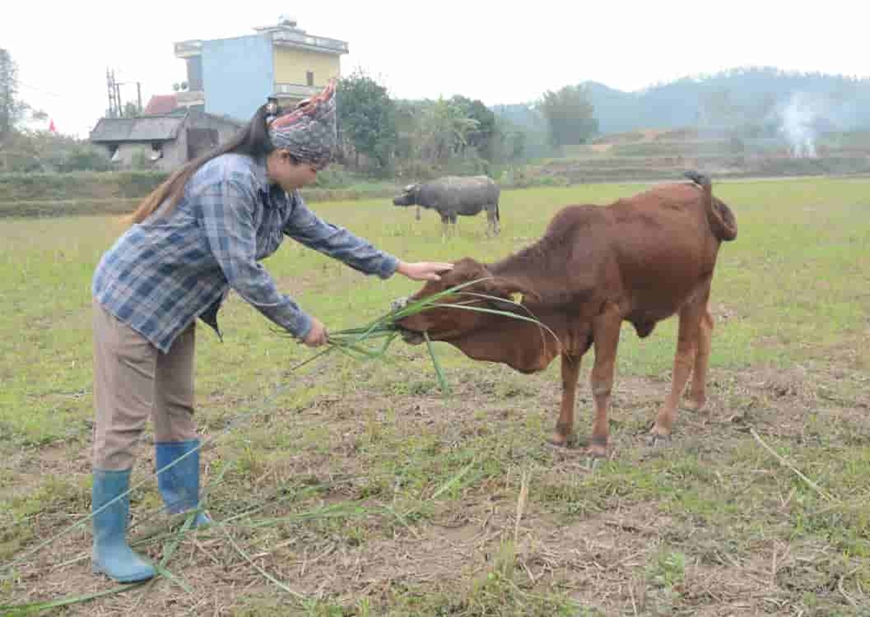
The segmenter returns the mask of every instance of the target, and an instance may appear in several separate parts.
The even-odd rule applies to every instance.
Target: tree
[[[468,118],[476,121],[477,125],[466,134],[468,146],[474,147],[481,156],[491,161],[495,155],[499,127],[497,123],[495,114],[479,100],[472,100],[460,95],[456,95],[450,99],[450,104]]]
[[[496,138],[493,145],[493,160],[497,160],[501,162],[513,162],[523,160],[526,156],[529,136],[526,130],[505,117],[501,116],[496,119],[498,127],[496,134]]]
[[[556,92],[548,91],[544,94],[539,106],[540,111],[547,121],[550,133],[550,138],[553,144],[558,146],[584,143],[598,132],[598,122],[594,116],[594,108],[590,100],[585,86],[580,85],[567,86]]]
[[[396,113],[395,106],[384,87],[361,71],[357,71],[351,75],[341,80],[338,103],[338,121],[341,138],[353,151],[356,168],[360,167],[360,154],[374,162],[379,171],[388,169],[396,144]]]
[[[480,127],[477,120],[466,115],[462,107],[451,100],[447,100],[442,98],[425,106],[420,114],[417,127],[420,138],[420,147],[422,158],[438,164],[446,163],[452,156],[463,156],[470,142],[470,136]]]
[[[9,138],[16,125],[22,118],[27,108],[17,97],[17,66],[7,50],[0,48],[0,141],[4,141]]]
[[[131,101],[125,103],[123,110],[122,117],[135,117],[140,115],[140,109],[137,104]]]
[[[18,97],[18,67],[7,50],[0,48],[0,142],[8,141],[19,128],[20,123],[28,119],[37,120],[43,120],[47,118],[46,112],[36,110]]]
[[[502,135],[502,158],[512,159],[533,159],[542,157],[550,154],[550,140],[548,124],[536,104],[522,103],[523,104],[496,105],[493,109],[501,126],[500,131]],[[504,148],[505,144],[512,144],[513,147]]]

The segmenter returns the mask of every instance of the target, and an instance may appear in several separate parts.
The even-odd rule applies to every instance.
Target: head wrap
[[[278,149],[286,149],[294,157],[300,161],[322,168],[330,161],[337,143],[335,88],[335,83],[332,79],[321,93],[301,102],[291,111],[277,116],[269,122],[269,135],[274,147]]]

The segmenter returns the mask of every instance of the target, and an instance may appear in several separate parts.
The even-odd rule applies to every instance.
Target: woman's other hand
[[[398,267],[397,272],[412,280],[423,281],[429,280],[434,281],[440,280],[440,274],[453,269],[453,264],[449,263],[435,262],[414,262],[412,263],[400,262]]]
[[[313,348],[320,347],[328,342],[328,334],[326,329],[322,323],[317,319],[312,317],[312,327],[302,341],[307,346]]]

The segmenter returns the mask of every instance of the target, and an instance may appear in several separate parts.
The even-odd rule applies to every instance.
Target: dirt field
[[[716,319],[707,409],[680,414],[671,445],[652,449],[643,439],[666,392],[675,343],[675,325],[667,321],[642,343],[628,327],[623,331],[611,423],[611,459],[592,471],[583,450],[591,409],[587,356],[581,378],[576,440],[565,450],[545,445],[559,410],[558,362],[541,374],[525,377],[500,366],[472,362],[444,345],[435,345],[453,392],[443,398],[424,349],[395,345],[385,362],[361,362],[335,354],[297,373],[288,369],[307,355],[234,295],[222,312],[223,344],[205,327],[198,329],[198,417],[204,438],[215,438],[203,451],[206,508],[217,524],[195,532],[184,532],[184,518],[161,514],[150,435],[140,450],[133,480],[145,482],[133,498],[133,542],[164,574],[146,585],[121,587],[90,573],[88,524],[33,552],[89,512],[91,404],[89,282],[96,261],[118,232],[107,218],[5,220],[0,228],[0,308],[5,314],[0,333],[0,614],[26,614],[28,604],[106,592],[106,596],[54,609],[68,615],[469,615],[795,615],[870,615],[870,224],[870,180],[812,180],[714,184],[714,190],[737,214],[741,236],[722,248],[711,304]],[[496,241],[484,239],[485,219],[462,219],[459,238],[442,244],[436,215],[415,223],[413,212],[392,208],[386,201],[316,204],[319,213],[407,259],[496,258],[535,239],[553,212],[566,203],[603,203],[643,187],[603,185],[506,193],[501,206],[503,233]],[[334,329],[360,325],[388,309],[390,299],[416,289],[411,282],[371,280],[289,242],[267,265],[285,291]]]

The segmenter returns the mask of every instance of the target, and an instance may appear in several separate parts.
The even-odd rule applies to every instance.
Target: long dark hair
[[[165,214],[170,213],[177,205],[183,196],[185,185],[198,169],[211,160],[226,153],[234,153],[255,156],[265,155],[271,152],[274,148],[269,137],[266,118],[271,114],[275,114],[277,110],[268,103],[261,106],[243,129],[229,141],[213,150],[189,162],[174,172],[145,198],[131,214],[125,217],[125,222],[132,224],[141,222],[157,210],[164,202],[169,201]]]

